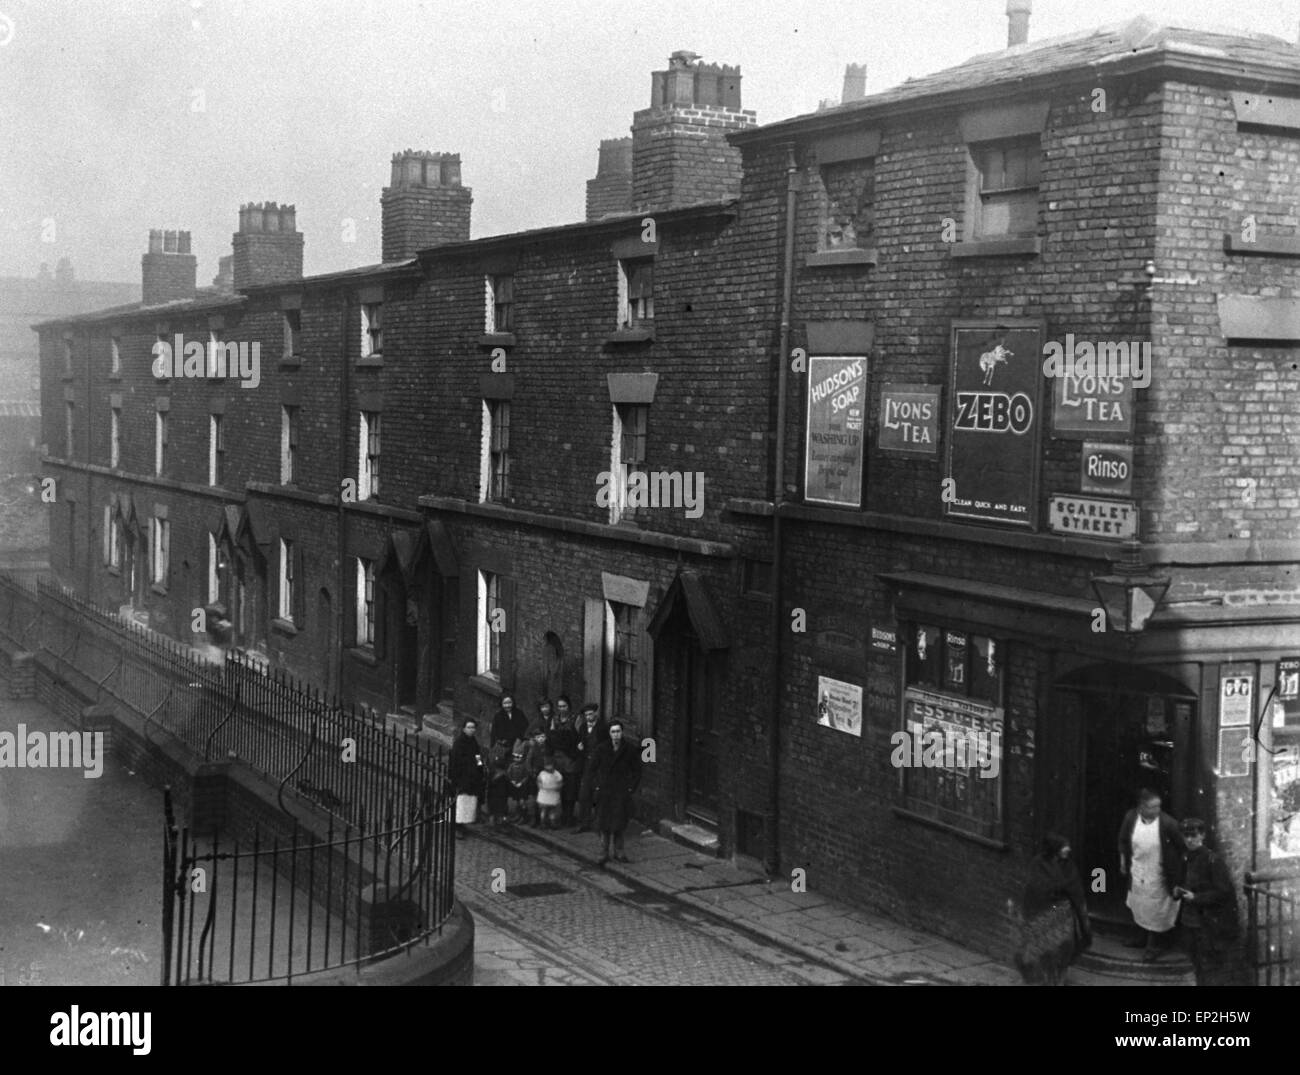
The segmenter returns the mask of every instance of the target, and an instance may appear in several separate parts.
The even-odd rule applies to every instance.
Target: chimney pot
[[[1032,8],[1032,0],[1007,0],[1006,11],[1008,18],[1008,48],[1027,43],[1028,33],[1029,20]]]
[[[179,231],[177,234],[177,252],[181,254],[191,254],[191,233],[188,231]]]
[[[161,230],[157,229],[151,229],[149,233],[149,244],[148,249],[149,253],[163,253],[163,234]]]
[[[173,230],[166,230],[164,233],[164,253],[177,253],[177,233]]]

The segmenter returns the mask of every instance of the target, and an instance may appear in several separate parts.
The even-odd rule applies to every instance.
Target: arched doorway
[[[1197,754],[1197,696],[1190,687],[1169,675],[1149,669],[1107,664],[1088,666],[1057,680],[1044,737],[1041,829],[1057,829],[1071,838],[1077,850],[1076,859],[1087,886],[1090,912],[1094,918],[1128,920],[1118,871],[1117,836],[1124,814],[1133,806],[1140,788],[1150,787],[1161,795],[1165,811],[1179,817],[1201,812],[1195,785]],[[1104,887],[1095,883],[1097,869],[1104,870]]]

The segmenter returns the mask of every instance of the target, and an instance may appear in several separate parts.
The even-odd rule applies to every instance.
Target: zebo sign
[[[1107,493],[1125,496],[1130,495],[1132,490],[1133,448],[1129,446],[1085,442],[1082,447],[1081,462],[1081,490],[1086,493]]]

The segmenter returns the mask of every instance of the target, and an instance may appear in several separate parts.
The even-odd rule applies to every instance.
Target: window
[[[170,524],[168,520],[156,516],[152,519],[151,536],[152,570],[152,581],[155,586],[165,587],[168,579],[170,562]]]
[[[223,483],[225,468],[224,419],[222,414],[210,414],[209,486],[219,486]]]
[[[209,332],[207,375],[210,378],[224,377],[227,372],[224,368],[225,350],[220,331],[212,327]]]
[[[65,457],[70,459],[74,456],[75,432],[75,403],[67,400],[65,408],[65,444],[66,450]]]
[[[166,411],[158,410],[156,414],[155,459],[155,476],[163,475],[166,459],[168,415]]]
[[[499,680],[501,667],[501,628],[505,626],[501,621],[502,610],[500,578],[496,574],[480,570],[478,574],[478,618],[476,673]]]
[[[375,565],[372,559],[356,558],[356,646],[373,648],[375,639]]]
[[[121,369],[120,337],[115,335],[110,338],[110,375],[115,376],[120,375]]]
[[[362,322],[361,357],[379,357],[382,353],[382,303],[366,303],[361,306]]]
[[[874,159],[839,162],[823,165],[820,172],[826,196],[825,210],[821,223],[819,238],[819,250],[864,249],[872,246],[874,227]]]
[[[381,416],[379,412],[360,411],[359,437],[358,500],[365,500],[379,497],[380,459],[380,432]]]
[[[102,533],[103,551],[103,561],[106,566],[111,562],[111,532],[113,524],[113,518],[112,505],[106,505],[104,509],[104,513]]]
[[[612,656],[611,706],[615,718],[635,721],[637,714],[637,675],[638,639],[637,620],[639,611],[635,606],[607,601],[607,647]]]
[[[298,439],[298,426],[299,406],[283,405],[281,409],[281,450],[280,481],[282,485],[290,484],[295,480]]]
[[[645,404],[614,404],[613,450],[611,462],[612,494],[610,498],[611,523],[646,518],[647,509],[644,505],[629,505],[628,496],[631,475],[646,472],[646,442],[649,406]],[[642,503],[648,498],[640,496]]]
[[[67,335],[63,339],[62,343],[64,364],[64,376],[70,378],[73,374],[73,344],[71,335]]]
[[[509,438],[510,404],[504,400],[483,400],[483,420],[481,478],[481,499],[485,501],[505,501],[510,493],[510,473]]]
[[[208,533],[207,603],[211,605],[219,602],[220,594],[220,570],[221,566],[217,539],[215,535]]]
[[[895,764],[899,766],[901,796],[906,810],[980,836],[999,839],[1003,825],[1001,763],[1006,754],[1004,709],[1002,704],[1004,657],[1002,642],[936,624],[910,624],[901,633],[907,641],[903,725],[905,750],[895,746]]]
[[[283,310],[283,354],[286,359],[298,356],[300,352],[301,326],[301,310]]]
[[[168,353],[171,345],[163,332],[157,332],[156,341],[151,353],[153,357],[151,369],[155,377],[159,380],[168,380],[173,369],[180,371],[182,356],[171,354],[170,364],[164,365],[163,360]]]
[[[635,259],[619,261],[619,328],[635,328],[654,319],[653,276],[653,259]]]
[[[975,143],[970,149],[978,185],[974,204],[973,239],[982,239],[1033,235],[1037,228],[1038,190],[1040,175],[1041,152],[1039,138],[1033,137],[997,142]]]
[[[109,566],[114,569],[120,569],[122,558],[122,526],[120,518],[114,517],[111,521],[109,528]]]
[[[514,277],[510,275],[487,276],[487,317],[486,332],[491,333],[513,333],[513,293]]]
[[[121,408],[112,406],[110,413],[110,467],[117,468],[121,465]]]
[[[294,619],[296,578],[295,577],[295,542],[281,538],[280,546],[279,604],[278,613],[279,619],[292,623]]]

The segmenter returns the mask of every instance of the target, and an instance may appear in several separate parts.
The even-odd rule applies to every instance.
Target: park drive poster
[[[862,500],[863,448],[865,422],[867,361],[864,355],[844,357],[810,357],[805,452],[805,498],[807,502],[859,508]]]

